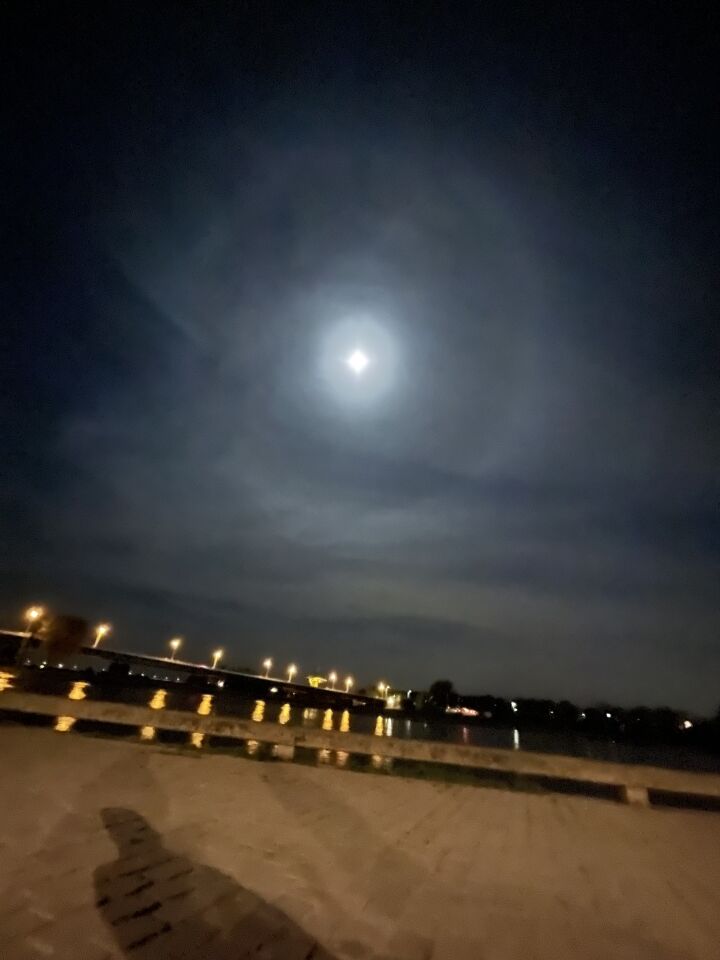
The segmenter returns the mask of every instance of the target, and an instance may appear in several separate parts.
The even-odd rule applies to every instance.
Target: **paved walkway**
[[[138,960],[236,960],[247,956],[288,960],[430,960],[716,960],[720,955],[720,814],[637,809],[603,801],[447,785],[207,754],[179,755],[161,747],[0,725],[0,957],[4,960],[105,960],[111,958]]]

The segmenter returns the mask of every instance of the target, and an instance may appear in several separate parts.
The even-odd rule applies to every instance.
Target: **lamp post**
[[[213,652],[213,657],[212,668],[215,669],[219,661],[223,655],[223,649],[218,649]]]
[[[329,672],[329,677],[330,689],[333,690],[335,689],[335,685],[337,681],[337,675],[335,671]]]
[[[288,682],[292,682],[293,677],[297,672],[297,667],[293,664],[289,665],[287,670],[288,674]]]
[[[345,681],[345,692],[348,693],[354,682],[352,677],[347,677]]]
[[[377,688],[381,696],[383,699],[388,688],[387,684],[381,681],[378,684]]]
[[[110,624],[102,623],[97,626],[95,630],[95,639],[93,644],[93,648],[97,647],[105,636],[110,632],[111,628]]]
[[[37,621],[41,619],[45,612],[43,607],[38,605],[33,605],[26,610],[24,616],[28,627],[27,632],[29,636],[33,636],[33,629]]]
[[[269,672],[272,666],[272,658],[268,658],[263,661],[263,666],[265,670],[265,678],[269,678]]]
[[[182,638],[177,637],[170,640],[169,644],[171,651],[170,659],[171,661],[175,660],[176,654],[182,643]]]

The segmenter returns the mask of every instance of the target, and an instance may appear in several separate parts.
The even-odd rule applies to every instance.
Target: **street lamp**
[[[213,656],[212,668],[215,669],[219,661],[222,657],[224,652],[222,648],[214,650],[212,657]]]
[[[93,644],[94,648],[98,646],[102,639],[110,632],[111,628],[110,624],[102,623],[97,626],[95,630],[95,640]]]
[[[288,682],[292,682],[292,679],[297,672],[297,668],[294,664],[290,664],[287,671],[288,673]]]
[[[377,688],[381,696],[384,697],[386,693],[389,688],[387,683],[380,681]]]
[[[265,678],[269,678],[269,672],[272,666],[272,658],[268,658],[263,661],[263,666],[265,669]]]
[[[169,643],[171,650],[170,660],[173,661],[175,658],[177,651],[180,647],[182,643],[182,638],[177,637],[170,640]]]
[[[41,619],[45,612],[43,606],[35,605],[28,608],[25,612],[24,616],[28,625],[28,634],[32,637],[33,629],[37,621]]]
[[[354,682],[352,677],[347,677],[345,681],[345,692],[348,693]]]
[[[329,677],[330,689],[333,690],[335,689],[335,685],[337,681],[337,673],[333,671],[329,673]]]

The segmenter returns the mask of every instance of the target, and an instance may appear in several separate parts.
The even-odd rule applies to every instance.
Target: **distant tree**
[[[444,710],[456,700],[457,695],[452,682],[448,680],[436,680],[430,687],[428,693],[428,705],[436,709]]]
[[[114,661],[110,663],[106,675],[108,680],[121,681],[127,679],[130,675],[130,665],[127,663]]]
[[[50,656],[54,657],[70,655],[79,651],[82,646],[88,643],[91,635],[90,625],[88,621],[81,617],[69,615],[58,615],[44,622],[39,630],[38,635]]]
[[[561,700],[555,707],[555,719],[557,723],[567,726],[572,726],[577,722],[580,712],[577,706],[569,701],[565,700]]]

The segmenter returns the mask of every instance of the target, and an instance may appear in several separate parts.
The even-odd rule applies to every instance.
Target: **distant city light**
[[[612,714],[610,712],[606,712],[606,714],[605,714],[607,719],[611,719],[612,718]]]
[[[337,675],[335,671],[331,671],[328,678],[330,684],[330,688],[334,690],[337,679]]]
[[[176,637],[169,641],[169,645],[171,649],[171,653],[170,660],[174,660],[176,655],[177,651],[182,644],[182,638]]]
[[[292,682],[293,678],[297,672],[297,668],[295,664],[290,664],[287,669],[288,677],[288,682]]]
[[[518,706],[516,701],[512,700],[511,705],[512,711],[516,713],[518,710]]]
[[[681,725],[682,729],[686,730],[690,729],[694,726],[693,725],[692,721],[685,719],[682,723]]]
[[[263,661],[263,666],[265,669],[265,677],[268,678],[269,676],[269,672],[272,666],[272,658],[268,658]]]
[[[348,693],[353,685],[354,681],[352,677],[350,676],[346,678],[345,683],[345,692]]]

